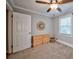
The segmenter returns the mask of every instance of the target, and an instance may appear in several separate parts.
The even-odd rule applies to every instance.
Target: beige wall
[[[14,9],[14,11],[22,13],[29,15],[31,15],[31,22],[32,30],[31,28],[32,35],[46,34],[54,35],[53,34],[53,22],[52,18],[51,18],[37,14],[31,13],[30,12],[17,9]],[[13,18],[12,20],[11,16],[13,12],[13,11],[9,9],[8,18],[8,53],[11,53],[12,51],[11,47],[13,42],[12,41],[13,37],[12,30],[12,25],[13,27],[12,22]],[[38,21],[39,23],[39,21],[43,21],[45,24],[45,29],[42,31],[41,32],[36,29],[36,25]]]
[[[73,13],[68,13],[70,14],[65,14],[57,17],[55,17],[53,21],[54,21],[54,28],[53,28],[54,30],[54,34],[57,39],[60,40],[65,43],[72,46],[73,44],[73,37],[69,36],[70,35],[60,34],[59,31],[59,17],[63,16],[62,17],[66,16],[70,15],[69,16],[73,17],[72,14]],[[73,29],[73,18],[72,21],[72,25],[71,29]],[[73,31],[72,30],[72,32],[73,32]],[[73,36],[73,33],[72,34]]]
[[[13,9],[11,5],[7,2],[6,1],[6,6],[8,10],[8,21],[7,19],[8,23],[8,41],[5,42],[8,42],[8,53],[11,53],[12,51],[11,47],[12,45],[13,34],[12,31],[13,33],[12,29],[13,31],[12,23],[13,25],[12,19],[13,21],[12,17]],[[7,39],[6,38],[6,40],[7,40]]]
[[[31,28],[32,34],[33,35],[46,34],[53,34],[53,19],[49,17],[44,16],[37,14],[32,13],[24,10],[16,9],[15,7],[14,11],[27,14],[27,15],[31,15],[31,22],[32,30]],[[40,21],[41,21],[45,23],[45,29],[42,31],[38,31],[36,28],[36,24]]]
[[[12,16],[11,18],[12,14],[12,11],[10,9],[8,12],[8,53],[11,53],[12,51],[11,47],[12,43]]]

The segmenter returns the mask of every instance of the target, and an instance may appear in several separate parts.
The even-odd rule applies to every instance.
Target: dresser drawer
[[[47,43],[49,42],[49,39],[48,38],[45,38],[41,41],[44,43],[42,44]]]
[[[32,40],[33,44],[32,42],[33,47],[35,47],[41,45],[45,43],[48,43],[49,41],[49,36],[47,35],[36,35],[32,37],[34,38]]]

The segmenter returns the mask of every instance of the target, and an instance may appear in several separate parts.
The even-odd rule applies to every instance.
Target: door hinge
[[[13,53],[13,45],[11,45],[11,53]]]
[[[13,45],[11,45],[12,50],[13,49]]]
[[[13,19],[13,14],[11,16]]]

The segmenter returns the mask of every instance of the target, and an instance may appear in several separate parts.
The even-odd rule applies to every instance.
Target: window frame
[[[72,20],[72,15],[65,15],[67,16],[63,16],[59,17],[59,32],[62,36],[63,35],[67,36],[72,37],[73,32],[72,25],[73,27]],[[61,31],[61,20],[64,18],[66,18],[69,17],[71,18],[71,23],[70,30],[70,34],[69,34],[62,32]]]

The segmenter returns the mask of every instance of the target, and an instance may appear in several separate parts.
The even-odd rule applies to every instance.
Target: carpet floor
[[[26,49],[22,51],[12,54],[8,56],[8,59],[73,59],[73,49],[67,46],[56,42],[57,43],[49,43],[38,46],[38,47]]]

